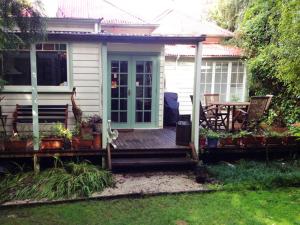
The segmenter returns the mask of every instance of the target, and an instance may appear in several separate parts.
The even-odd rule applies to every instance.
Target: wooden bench
[[[59,122],[63,124],[67,129],[68,110],[68,104],[64,105],[38,105],[38,111],[39,123],[55,123]],[[13,132],[17,134],[17,124],[21,124],[30,123],[32,124],[32,105],[18,105],[17,103],[15,112],[13,114]]]

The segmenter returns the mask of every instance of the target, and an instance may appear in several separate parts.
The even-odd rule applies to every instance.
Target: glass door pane
[[[111,69],[110,73],[111,77],[111,121],[115,123],[127,123],[128,121],[128,66],[128,61],[116,60],[112,60],[111,63]]]
[[[151,123],[152,113],[152,91],[153,83],[152,85],[153,77],[153,65],[152,61],[136,61],[136,78],[135,83],[136,89],[135,91],[136,95],[135,104],[136,108],[135,117],[135,122],[138,123]]]

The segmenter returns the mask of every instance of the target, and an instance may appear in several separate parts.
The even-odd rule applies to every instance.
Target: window
[[[67,45],[59,43],[42,43],[36,45],[36,54],[37,76],[37,82],[38,86],[68,86],[67,55]],[[3,51],[0,55],[1,67],[2,75],[3,79],[7,81],[8,86],[31,86],[31,76],[30,53],[29,49],[21,50],[13,50]]]
[[[204,93],[219,93],[221,101],[243,101],[245,97],[244,94],[245,84],[245,80],[244,63],[241,61],[219,61],[203,60],[201,69],[200,92],[201,101],[204,102]]]
[[[29,50],[25,50],[23,51],[8,51],[2,52],[1,56],[2,77],[7,83],[7,85],[31,85],[31,79],[30,52]]]
[[[67,57],[66,44],[50,44],[37,44],[36,47],[37,72],[37,82],[39,86],[67,86]]]
[[[230,94],[230,99],[241,101],[241,96],[243,96],[244,72],[244,64],[241,62],[233,62],[232,65],[231,75]]]

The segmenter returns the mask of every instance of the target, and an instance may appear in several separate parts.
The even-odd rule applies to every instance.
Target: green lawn
[[[46,224],[103,224],[108,225],[112,224],[129,225],[134,224],[141,225],[145,224],[158,225],[175,224],[179,225],[194,224],[231,224],[229,225],[238,224],[300,224],[300,189],[294,188],[288,188],[269,191],[220,192],[199,194],[187,194],[162,196],[139,199],[127,199],[104,201],[88,201],[84,202],[23,208],[9,209],[0,211],[0,224]]]

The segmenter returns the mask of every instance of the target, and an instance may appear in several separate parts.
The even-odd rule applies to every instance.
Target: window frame
[[[62,92],[71,92],[73,87],[73,79],[71,70],[72,68],[72,64],[71,66],[72,61],[71,56],[72,58],[71,49],[71,43],[67,42],[52,41],[50,42],[43,42],[35,43],[35,45],[40,44],[64,44],[66,45],[67,63],[67,81],[68,85],[66,86],[37,86],[37,91],[40,92],[55,92],[53,93]],[[11,93],[16,93],[14,92],[21,93],[31,93],[32,89],[32,85],[5,85],[2,91],[2,92]],[[35,50],[35,54],[39,51],[41,50]],[[34,50],[30,49],[29,52],[33,51]],[[31,59],[30,62],[31,64]]]
[[[247,85],[247,74],[246,65],[245,61],[239,58],[240,59],[233,58],[229,58],[231,59],[203,59],[202,61],[202,65],[200,66],[204,66],[203,64],[204,62],[206,66],[208,62],[212,63],[212,76],[211,89],[211,93],[215,93],[215,86],[216,64],[219,63],[225,63],[228,65],[227,68],[227,74],[226,89],[226,93],[225,98],[226,96],[226,102],[231,101],[231,92],[230,94],[231,88],[232,64],[236,62],[239,64],[243,64],[244,68],[243,71],[242,88],[242,95],[240,101],[245,101],[247,97],[246,93]],[[202,101],[204,101],[204,99],[203,95],[199,97],[201,97]],[[202,75],[206,76],[206,73],[206,72]],[[204,78],[206,82],[206,77]],[[205,83],[200,83],[203,84]],[[206,86],[205,89],[206,91]]]

